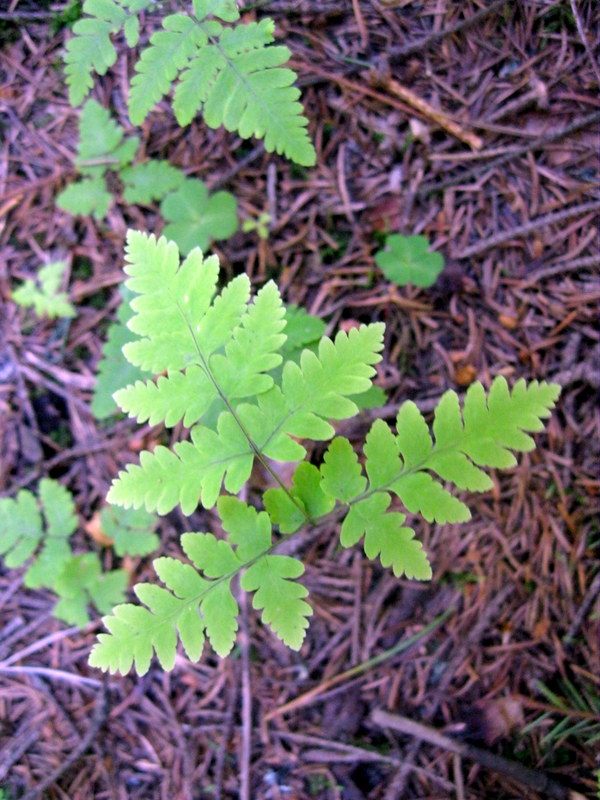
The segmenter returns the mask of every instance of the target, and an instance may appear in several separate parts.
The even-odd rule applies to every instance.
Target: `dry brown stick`
[[[66,759],[35,787],[29,791],[23,796],[22,800],[38,800],[48,788],[58,780],[86,751],[98,734],[101,727],[106,718],[108,694],[107,687],[104,683],[98,692],[93,715],[86,732],[82,737],[79,743]]]
[[[590,212],[600,211],[600,200],[595,200],[535,218],[524,224],[489,237],[453,256],[457,261],[477,256],[496,246],[512,239],[520,237],[547,225],[555,224],[572,217],[586,214]]]
[[[528,768],[490,752],[447,736],[436,730],[407,718],[387,712],[381,709],[375,709],[371,714],[370,720],[378,726],[392,729],[474,761],[481,765],[507,776],[534,790],[545,793],[545,797],[555,800],[573,800],[577,795],[565,787],[551,779],[547,774]]]
[[[487,163],[485,169],[494,169],[512,159],[562,139],[574,132],[600,121],[600,111],[595,111],[575,121],[564,128],[547,133]],[[481,174],[482,166],[477,166],[461,172],[442,181],[425,183],[420,186],[415,194],[420,197],[426,196],[433,192],[442,190],[465,182],[477,177]],[[477,128],[477,122],[472,122],[473,126]]]
[[[487,7],[482,9],[471,16],[461,21],[447,27],[439,31],[435,31],[413,42],[397,47],[390,47],[389,52],[390,58],[398,59],[417,52],[421,52],[425,49],[430,47],[443,38],[471,26],[476,23],[481,19],[497,10],[506,4],[507,0],[496,0]]]
[[[474,150],[480,150],[483,146],[483,140],[475,134],[466,130],[458,123],[444,112],[435,108],[412,91],[393,78],[384,78],[374,75],[374,81],[380,86],[401,99],[417,110],[426,118],[445,130],[453,136],[469,145]]]

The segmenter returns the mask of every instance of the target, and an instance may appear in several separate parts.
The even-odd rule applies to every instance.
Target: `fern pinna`
[[[446,392],[436,408],[432,432],[415,404],[407,401],[398,412],[395,432],[381,419],[371,425],[360,460],[347,438],[336,436],[330,421],[353,417],[358,410],[353,398],[368,390],[383,346],[383,325],[377,322],[321,339],[317,351],[303,350],[298,362],[289,359],[281,366],[285,334],[284,308],[275,283],[270,282],[251,299],[249,277],[240,274],[218,294],[219,263],[215,255],[205,258],[197,248],[182,263],[174,243],[136,232],[129,232],[125,283],[135,295],[129,327],[139,338],[124,346],[125,357],[141,369],[163,374],[155,380],[138,381],[114,394],[121,408],[139,421],[191,427],[189,440],[141,454],[139,465],[130,465],[114,481],[108,499],[114,504],[166,513],[178,505],[189,515],[200,502],[208,509],[216,504],[226,539],[206,532],[183,533],[182,545],[188,561],[159,557],[153,564],[163,586],[146,583],[134,587],[140,604],[121,604],[104,620],[109,633],[100,635],[89,660],[92,665],[113,671],[146,673],[154,651],[165,669],[173,668],[178,637],[191,660],[199,659],[206,638],[221,657],[229,653],[236,638],[238,608],[231,581],[236,577],[242,590],[250,592],[263,620],[290,648],[300,648],[311,612],[304,587],[296,581],[304,571],[300,560],[276,553],[278,544],[303,527],[331,514],[342,515],[341,546],[350,547],[362,540],[365,554],[408,578],[429,579],[430,564],[402,509],[438,523],[467,521],[470,511],[444,484],[460,490],[483,491],[493,484],[482,467],[509,467],[516,463],[511,450],[527,451],[535,447],[529,432],[541,431],[560,390],[556,384],[518,381],[511,392],[502,376],[495,379],[487,396],[479,383],[469,388],[462,408],[455,392]],[[264,510],[258,511],[233,495],[247,482],[255,459],[259,459],[278,485],[264,494]],[[307,461],[302,439],[332,440],[319,467]],[[298,462],[291,486],[285,486],[270,461]]]
[[[209,127],[216,128],[222,125],[246,138],[253,136],[264,139],[266,151],[279,153],[304,166],[315,164],[316,156],[306,130],[307,122],[298,99],[301,92],[293,85],[297,75],[290,69],[282,67],[290,58],[289,48],[274,44],[274,21],[269,19],[232,26],[240,17],[234,0],[192,0],[192,13],[178,12],[162,19],[162,29],[154,32],[136,64],[129,95],[129,113],[133,124],[141,124],[156,103],[170,91],[173,83],[178,81],[174,91],[173,108],[180,126],[188,124],[200,112]],[[139,13],[152,6],[152,0],[86,0],[83,6],[85,17],[73,26],[74,37],[67,43],[65,71],[72,105],[81,103],[93,85],[92,72],[102,75],[116,62],[117,52],[111,37],[123,30],[128,46],[136,46],[139,36]]]

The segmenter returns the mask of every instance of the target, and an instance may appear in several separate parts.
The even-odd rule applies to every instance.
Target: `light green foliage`
[[[153,531],[157,524],[156,516],[147,512],[143,509],[125,509],[108,506],[100,511],[100,527],[103,533],[113,540],[112,546],[115,552],[119,556],[129,555],[134,556],[144,556],[155,551],[159,544],[159,536]]]
[[[126,325],[133,314],[130,304],[133,294],[122,285],[120,292],[122,299],[117,311],[116,321],[109,326],[107,338],[102,350],[102,356],[97,367],[97,378],[91,405],[91,409],[96,419],[105,419],[118,412],[118,407],[113,397],[116,391],[142,378],[148,374],[124,358],[122,350],[125,345],[136,338]]]
[[[274,44],[274,22],[270,19],[239,25],[239,13],[233,0],[193,0],[193,14],[182,11],[166,16],[162,21],[162,28],[152,34],[135,67],[136,73],[131,81],[129,100],[130,119],[135,124],[141,124],[156,103],[169,92],[176,80],[173,108],[179,124],[187,125],[200,111],[209,127],[216,128],[222,125],[246,138],[253,136],[264,139],[266,151],[281,153],[297,163],[307,166],[315,164],[316,155],[307,133],[307,122],[298,99],[301,92],[294,86],[295,72],[282,66],[290,58],[288,47]],[[111,37],[123,29],[129,46],[134,46],[139,38],[137,11],[150,6],[150,0],[86,0],[83,9],[86,17],[74,25],[74,36],[67,45],[66,74],[72,105],[81,103],[92,85],[92,73],[104,74],[116,61],[116,49]]]
[[[121,569],[103,572],[100,560],[96,553],[90,552],[85,554],[73,556],[66,561],[58,573],[51,586],[59,598],[54,610],[55,616],[71,625],[83,626],[90,620],[86,609],[89,604],[93,604],[100,613],[106,613],[122,600],[128,583],[128,573]]]
[[[196,179],[185,179],[177,190],[167,195],[161,204],[161,212],[168,223],[165,227],[163,233],[177,244],[181,252],[186,256],[195,246],[204,251],[208,248],[211,239],[226,239],[238,229],[237,202],[234,196],[226,191],[221,191],[209,196],[207,188],[204,183]]]
[[[112,196],[108,189],[104,175],[110,169],[117,171],[132,162],[139,144],[139,137],[125,138],[124,129],[111,119],[109,112],[95,100],[88,100],[82,110],[79,125],[78,153],[74,162],[83,179],[70,185],[57,196],[56,201],[59,207],[75,215],[92,215],[98,219],[105,218],[112,203]]]
[[[305,590],[296,580],[304,570],[299,560],[277,555],[271,527],[276,524],[280,534],[290,534],[333,513],[342,517],[341,546],[350,547],[361,541],[367,558],[378,559],[396,575],[428,580],[433,572],[413,529],[405,525],[407,512],[438,523],[467,521],[470,511],[451,489],[482,491],[492,486],[484,467],[511,467],[516,461],[511,451],[529,451],[535,445],[529,433],[540,431],[560,391],[557,385],[519,380],[511,391],[503,377],[495,378],[487,396],[481,384],[473,384],[462,403],[452,390],[441,396],[431,427],[410,400],[399,408],[394,432],[383,420],[376,420],[368,433],[361,460],[348,440],[337,435],[329,420],[353,417],[358,411],[352,397],[368,391],[382,347],[383,325],[376,323],[320,339],[316,350],[304,349],[296,361],[286,356],[315,331],[301,314],[284,310],[277,288],[271,281],[252,298],[248,277],[240,274],[218,293],[218,260],[193,250],[182,263],[176,246],[164,239],[130,231],[127,250],[128,288],[136,294],[129,326],[139,338],[123,348],[130,362],[161,376],[156,380],[138,381],[115,394],[121,408],[142,422],[191,427],[189,439],[141,454],[139,465],[129,465],[112,484],[108,500],[118,505],[166,513],[179,504],[185,514],[195,510],[200,500],[206,508],[216,504],[225,537],[218,539],[210,533],[185,533],[181,544],[191,564],[172,558],[155,560],[155,571],[165,587],[142,583],[134,589],[142,605],[120,604],[105,621],[109,633],[100,635],[90,663],[109,671],[148,670],[153,651],[165,669],[173,667],[178,638],[191,660],[199,659],[206,637],[220,656],[231,651],[237,628],[237,606],[230,581],[238,575],[240,589],[254,593],[253,605],[283,642],[296,649],[301,646],[310,612]],[[258,511],[233,497],[247,481],[256,458],[280,485],[264,493],[264,511]],[[306,461],[302,439],[331,440],[320,467]],[[270,463],[300,461],[288,488]],[[297,340],[291,350],[286,342],[287,321]]]
[[[398,234],[392,234],[386,238],[386,249],[379,252],[375,255],[375,261],[387,278],[400,286],[411,284],[420,287],[428,287],[433,285],[444,267],[444,259],[440,253],[429,251],[429,241],[423,236],[406,236]]]
[[[262,619],[291,648],[300,649],[311,608],[304,600],[307,590],[295,581],[304,571],[302,563],[295,558],[268,554],[272,544],[271,522],[266,512],[260,512],[233,497],[222,497],[217,507],[224,527],[229,535],[229,541],[217,540],[211,533],[187,533],[182,536],[182,547],[196,569],[173,558],[156,559],[153,566],[166,589],[150,584],[140,584],[135,587],[136,594],[146,608],[129,604],[119,606],[104,621],[110,633],[100,634],[90,656],[90,664],[106,670],[127,672],[133,663],[139,675],[148,670],[153,649],[164,669],[171,669],[175,660],[178,633],[188,656],[193,660],[199,660],[206,637],[220,657],[226,656],[233,646],[237,629],[238,605],[232,592],[231,579],[241,571],[240,589],[254,593],[253,606],[262,611]]]
[[[80,137],[75,164],[84,177],[69,186],[57,196],[57,205],[70,213],[78,215],[92,215],[98,219],[105,219],[114,199],[107,187],[105,173],[109,170],[117,173],[123,184],[123,200],[128,203],[146,204],[162,200],[161,211],[168,222],[164,233],[177,243],[182,252],[187,253],[196,246],[206,251],[212,239],[227,238],[238,229],[236,200],[230,192],[221,191],[209,196],[206,186],[199,180],[186,178],[182,172],[165,161],[151,160],[131,166],[139,144],[138,137],[124,139],[124,129],[112,120],[108,111],[93,100],[88,100],[83,107],[80,122]]]
[[[72,555],[69,539],[78,527],[74,503],[69,492],[53,479],[42,479],[38,485],[39,498],[27,490],[21,490],[15,498],[0,498],[0,552],[7,567],[13,568],[23,566],[31,557],[36,556],[25,573],[24,584],[29,588],[49,588],[59,596],[53,615],[67,623],[82,626],[88,622],[87,606],[91,603],[103,614],[123,599],[129,576],[123,569],[103,573],[98,554],[90,553],[79,556]]]
[[[97,219],[103,219],[107,215],[112,203],[112,194],[108,191],[104,177],[99,176],[92,178],[84,178],[67,186],[56,198],[57,205],[64,210],[74,215],[93,216]]]
[[[267,240],[269,236],[269,225],[272,217],[266,212],[261,212],[256,219],[247,219],[242,222],[242,230],[245,232],[251,232],[256,231],[260,239]]]
[[[64,278],[67,267],[66,262],[58,261],[46,265],[39,270],[36,280],[28,279],[20,286],[12,292],[12,299],[19,305],[25,307],[33,307],[38,316],[46,316],[52,318],[66,318],[75,316],[75,310],[68,298],[68,293],[58,291]]]
[[[138,12],[153,5],[154,0],[84,0],[83,11],[86,17],[76,22],[73,28],[74,37],[67,43],[65,58],[65,69],[71,105],[79,105],[84,99],[93,85],[92,72],[103,75],[116,63],[117,53],[110,36],[124,30],[128,45],[133,48],[138,42]]]
[[[129,204],[149,204],[155,200],[160,200],[171,192],[181,187],[185,180],[184,174],[167,162],[158,160],[151,160],[121,170],[120,177],[124,184],[123,198]]]

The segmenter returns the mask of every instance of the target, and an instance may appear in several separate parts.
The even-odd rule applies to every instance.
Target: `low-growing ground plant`
[[[69,624],[82,627],[89,621],[88,606],[92,605],[101,613],[108,613],[114,605],[124,600],[129,576],[124,569],[104,571],[99,555],[95,552],[74,554],[69,540],[78,528],[78,521],[72,496],[67,489],[54,480],[45,478],[40,481],[37,495],[27,490],[20,490],[16,498],[0,498],[0,555],[8,568],[17,568],[29,564],[24,576],[24,585],[28,588],[49,588],[58,598],[53,611],[55,616]],[[115,551],[118,555],[145,555],[156,549],[159,540],[153,530],[157,523],[156,516],[143,511],[121,511],[117,518],[113,509],[105,508],[100,513],[100,524],[105,534],[113,539]]]
[[[191,434],[170,448],[161,445],[141,453],[139,465],[129,465],[113,483],[107,499],[113,504],[165,514],[177,506],[188,515],[201,503],[206,509],[216,506],[224,537],[208,532],[185,532],[180,541],[187,560],[164,556],[153,563],[162,586],[145,582],[134,587],[139,603],[118,605],[104,621],[109,632],[100,635],[90,657],[90,664],[111,671],[146,673],[154,652],[165,669],[173,668],[178,638],[192,661],[200,658],[206,638],[221,657],[230,653],[236,637],[238,608],[234,583],[253,595],[253,605],[278,637],[293,650],[301,648],[311,612],[305,587],[297,581],[305,569],[299,558],[276,554],[278,544],[329,516],[342,519],[340,541],[343,548],[362,544],[367,559],[377,559],[398,576],[426,580],[433,574],[426,553],[407,522],[407,513],[443,524],[468,521],[471,512],[455,491],[486,491],[493,485],[485,468],[509,468],[517,462],[511,451],[524,452],[535,447],[531,432],[541,431],[560,390],[554,383],[518,381],[511,390],[503,377],[496,377],[487,393],[479,382],[470,387],[462,404],[455,392],[447,391],[436,406],[432,428],[411,400],[399,407],[394,430],[379,418],[370,428],[360,458],[347,438],[336,436],[331,420],[349,419],[358,413],[357,399],[370,388],[383,345],[383,323],[374,323],[320,338],[316,351],[305,349],[298,362],[281,356],[286,342],[286,312],[276,285],[270,281],[252,298],[248,276],[238,275],[218,293],[219,263],[216,255],[205,258],[197,248],[182,263],[175,243],[130,231],[127,249],[126,286],[134,295],[129,329],[138,337],[123,347],[128,361],[158,377],[139,381],[115,393],[119,407],[142,423],[186,426]],[[263,494],[260,510],[236,496],[247,483],[256,459],[270,475],[275,485]],[[304,440],[330,441],[319,465],[308,461]],[[297,463],[290,486],[286,484],[272,462]]]
[[[68,42],[65,58],[65,70],[71,104],[76,106],[83,102],[93,84],[93,74],[104,75],[118,60],[114,38],[123,35],[129,48],[139,44],[142,21],[150,19],[147,41],[135,66],[135,74],[130,83],[128,100],[131,123],[140,125],[153,108],[174,86],[173,109],[179,125],[188,125],[199,112],[211,129],[223,126],[245,138],[253,136],[263,139],[266,151],[279,153],[299,164],[309,167],[315,163],[316,154],[307,132],[308,120],[303,116],[294,71],[283,66],[290,58],[288,47],[275,44],[273,20],[268,18],[242,25],[235,0],[193,0],[176,13],[164,16],[157,31],[151,13],[155,8],[153,0],[84,0],[83,9],[84,17],[73,26],[74,37]]]
[[[409,284],[419,287],[425,288],[433,285],[444,268],[444,259],[441,253],[430,250],[429,242],[426,237],[418,235],[407,236],[399,234],[391,234],[386,239],[385,248],[375,254],[375,261],[386,277],[398,286],[403,286]]]
[[[28,279],[12,291],[12,298],[15,303],[25,308],[32,307],[38,316],[45,316],[49,318],[69,318],[75,316],[76,312],[66,292],[60,290],[64,282],[67,265],[64,261],[56,261],[41,267],[37,274],[35,279]]]
[[[168,222],[164,233],[177,243],[182,252],[187,253],[196,246],[206,251],[212,239],[224,239],[232,235],[238,228],[237,203],[233,195],[225,190],[210,195],[202,180],[186,178],[185,174],[164,160],[148,160],[142,163],[133,164],[139,145],[139,136],[126,138],[124,129],[113,120],[107,110],[91,98],[84,105],[80,116],[78,151],[74,164],[83,178],[71,184],[57,196],[56,202],[59,207],[75,215],[93,216],[99,220],[104,219],[113,203],[114,195],[108,188],[107,175],[109,171],[117,174],[123,186],[122,198],[126,203],[147,205],[155,201],[160,202],[160,211]]]

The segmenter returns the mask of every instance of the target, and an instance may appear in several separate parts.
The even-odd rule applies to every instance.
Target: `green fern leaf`
[[[91,603],[102,613],[106,613],[123,600],[128,581],[128,573],[124,570],[114,570],[103,574],[100,561],[96,553],[87,553],[83,555],[70,557],[57,574],[52,586],[59,598],[54,608],[54,615],[68,624],[84,627],[90,619],[86,607]]]
[[[273,45],[274,22],[266,18],[260,22],[223,29],[219,40],[200,50],[183,73],[175,94],[173,106],[178,122],[182,125],[188,124],[202,106],[206,123],[214,128],[224,125],[228,130],[237,131],[245,138],[252,136],[264,138],[266,151],[282,153],[295,162],[307,166],[315,164],[316,156],[306,130],[307,122],[298,99],[301,92],[293,85],[296,76],[292,70],[280,67],[289,59],[290,53],[286,47]]]
[[[94,216],[98,221],[105,218],[112,204],[113,198],[107,187],[105,180],[101,175],[97,177],[88,178],[72,183],[56,196],[56,204],[60,208],[75,216]]]
[[[403,526],[405,515],[397,512],[386,513],[391,501],[389,494],[382,492],[378,492],[352,505],[349,513],[342,524],[340,540],[343,547],[353,546],[364,536],[364,550],[367,558],[373,559],[379,556],[383,567],[391,566],[396,577],[404,575],[408,578],[427,580],[431,578],[432,572],[426,555],[420,542],[414,540],[414,530]]]
[[[119,556],[129,555],[134,556],[144,556],[156,550],[159,544],[159,537],[153,532],[158,520],[155,516],[141,509],[115,509],[112,505],[102,509],[100,513],[100,528],[104,534],[113,540],[113,546],[115,553]],[[105,612],[111,609],[99,609]]]
[[[232,497],[223,496],[219,499],[218,508],[224,529],[229,533],[230,542],[237,545],[237,555],[244,563],[252,562],[242,576],[240,584],[245,591],[254,591],[253,607],[262,611],[263,622],[269,625],[279,638],[292,649],[298,650],[302,644],[308,624],[307,617],[312,614],[312,609],[303,599],[307,594],[307,590],[293,580],[304,573],[304,565],[292,557],[266,554],[271,545],[271,525],[268,515],[264,512],[257,513],[255,509]]]
[[[146,584],[136,585],[135,593],[146,608],[130,604],[117,606],[104,621],[109,633],[100,635],[90,657],[90,665],[111,671],[127,672],[133,664],[140,675],[147,671],[154,651],[164,669],[171,669],[175,660],[178,635],[190,659],[199,660],[206,635],[217,653],[223,657],[231,651],[237,630],[238,605],[231,591],[231,578],[245,569],[240,582],[243,590],[255,592],[253,606],[262,610],[262,618],[286,644],[296,649],[301,646],[311,609],[304,599],[307,590],[295,581],[303,572],[303,565],[291,557],[271,555],[271,525],[266,512],[261,513],[232,497],[222,497],[218,503],[224,529],[230,533],[230,542],[217,540],[211,533],[187,533],[182,536],[182,547],[195,566],[170,558],[155,559],[154,566],[157,574],[167,588]]]
[[[70,557],[70,551],[67,540],[76,528],[77,522],[74,512],[74,506],[69,492],[54,480],[44,479],[39,484],[40,503],[44,514],[45,521],[40,512],[40,507],[33,493],[22,489],[15,498],[0,498],[0,552],[7,568],[21,567],[34,553],[41,543],[43,545],[39,556],[26,573],[25,582],[30,588],[48,584],[48,576],[55,574],[66,558]]]
[[[82,10],[86,16],[73,25],[73,36],[67,43],[65,57],[65,72],[67,84],[69,88],[69,102],[74,106],[80,105],[93,85],[92,73],[103,75],[116,63],[117,53],[111,38],[123,28],[130,48],[136,45],[138,36],[138,22],[136,14],[152,5],[153,0],[85,0]]]
[[[111,118],[109,111],[96,101],[91,99],[86,102],[82,109],[79,125],[79,134],[78,153],[75,161],[75,165],[81,174],[96,177],[103,175],[109,168],[118,169],[128,164],[132,161],[139,144],[139,137],[132,137],[125,139],[125,130]]]
[[[165,161],[157,160],[151,160],[144,163],[122,169],[119,174],[124,184],[123,199],[129,204],[149,204],[154,200],[160,200],[171,192],[181,187],[186,179],[181,171]]]
[[[102,356],[97,366],[96,383],[91,405],[92,412],[97,420],[105,419],[118,412],[119,408],[113,396],[117,391],[135,382],[146,375],[144,371],[135,366],[124,357],[123,346],[137,338],[126,326],[133,313],[130,302],[134,295],[126,287],[122,286],[120,292],[122,299],[117,311],[116,321],[109,326],[106,341],[102,349]]]
[[[43,267],[39,270],[36,281],[29,279],[12,292],[13,301],[24,307],[34,307],[36,313],[39,317],[44,315],[50,318],[67,318],[75,316],[75,310],[68,298],[68,293],[59,291],[67,266],[65,262],[54,262]],[[39,288],[35,283],[39,283]]]
[[[163,30],[152,34],[149,46],[145,49],[136,65],[136,74],[131,82],[129,102],[129,112],[132,123],[137,125],[141,124],[151,109],[169,90],[178,73],[188,62],[198,48],[206,44],[208,36],[197,22],[184,14],[172,14],[163,20]]]
[[[382,345],[383,325],[375,324],[337,334],[335,341],[323,337],[316,353],[304,351],[299,364],[285,363],[279,388],[270,371],[278,368],[283,342],[284,311],[276,286],[267,284],[251,304],[248,277],[239,275],[215,298],[218,263],[214,257],[203,260],[199,251],[193,251],[180,267],[175,245],[131,232],[128,242],[126,273],[132,276],[126,285],[141,295],[131,303],[136,313],[128,326],[144,338],[124,346],[125,357],[146,370],[169,372],[155,383],[137,383],[116,393],[117,402],[130,414],[153,423],[162,419],[171,425],[181,419],[189,426],[207,414],[213,422],[196,426],[192,432],[193,447],[176,447],[173,453],[158,447],[154,454],[143,454],[141,465],[122,472],[110,491],[110,502],[166,512],[179,502],[191,511],[200,496],[205,507],[215,504],[223,481],[228,492],[236,493],[248,478],[256,452],[277,460],[292,461],[304,457],[305,449],[291,437],[331,438],[334,430],[326,419],[352,416],[358,408],[348,396],[368,390]],[[255,398],[255,402],[236,405],[237,399]]]
[[[24,583],[28,588],[35,588],[45,586],[53,586],[53,580],[71,556],[71,552],[68,540],[77,528],[77,518],[75,514],[75,507],[71,496],[67,489],[54,480],[48,479],[41,479],[38,488],[39,498],[46,524],[43,536],[42,547],[36,559],[25,574]]]

